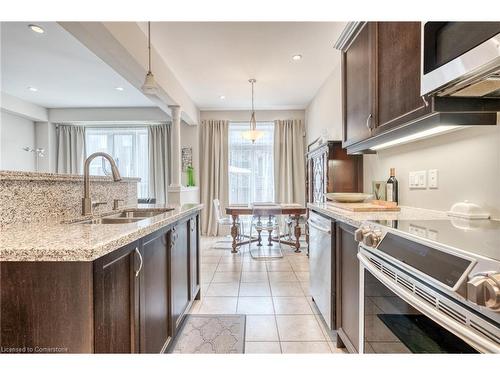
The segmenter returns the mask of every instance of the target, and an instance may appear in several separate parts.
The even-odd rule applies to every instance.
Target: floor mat
[[[244,354],[245,332],[245,315],[232,314],[230,315],[187,315],[175,342],[173,343],[171,353],[178,354]]]

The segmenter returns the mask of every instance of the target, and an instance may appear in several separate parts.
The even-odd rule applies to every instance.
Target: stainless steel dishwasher
[[[310,275],[310,291],[313,299],[325,321],[330,329],[335,329],[335,320],[334,305],[335,301],[334,294],[334,274],[331,273],[334,268],[334,257],[333,238],[334,220],[325,217],[311,210],[308,222],[309,234],[309,253]]]

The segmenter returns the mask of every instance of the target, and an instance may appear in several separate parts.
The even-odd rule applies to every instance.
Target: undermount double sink
[[[127,209],[117,212],[117,213],[104,216],[75,222],[75,224],[125,224],[132,223],[156,216],[174,210],[173,208],[167,208],[165,209],[156,209],[152,210],[144,209]]]

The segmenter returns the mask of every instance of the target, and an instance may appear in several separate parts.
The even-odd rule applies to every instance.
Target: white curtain
[[[275,201],[282,203],[296,203],[305,204],[305,154],[304,139],[305,133],[303,124],[301,120],[276,120],[274,130],[274,171],[275,193]]]
[[[85,129],[83,126],[67,125],[58,125],[56,130],[57,138],[57,165],[56,169],[58,173],[79,174],[83,174],[83,164],[85,157]]]
[[[149,198],[156,198],[156,203],[162,204],[167,202],[168,188],[170,181],[170,172],[171,150],[170,146],[171,142],[171,123],[166,124],[154,125],[148,126],[149,158]]]
[[[200,185],[201,201],[204,205],[201,216],[202,224],[202,233],[206,235],[217,235],[217,225],[213,205],[213,200],[217,198],[220,201],[223,214],[224,210],[228,203],[228,122],[223,120],[203,120],[201,126],[201,141],[200,148],[202,157],[200,161]]]

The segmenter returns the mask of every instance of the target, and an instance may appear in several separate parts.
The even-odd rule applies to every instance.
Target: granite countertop
[[[0,180],[9,181],[79,181],[83,181],[84,175],[74,174],[47,173],[43,172],[15,171],[0,170]],[[90,176],[90,180],[94,182],[116,182],[109,176],[97,176]],[[141,180],[140,178],[132,177],[122,177],[121,182],[137,182]]]
[[[353,212],[345,210],[332,206],[327,203],[308,203],[308,208],[323,214],[336,220],[358,227],[365,221],[384,220],[429,220],[446,219],[448,218],[445,212],[426,209],[403,206],[400,206],[401,211],[397,212]]]
[[[153,205],[142,204],[134,206],[127,206],[122,209],[158,209],[173,208],[173,210],[132,223],[112,225],[86,224],[70,222],[56,223],[41,223],[13,225],[2,228],[0,235],[0,261],[92,261],[125,245],[194,213],[202,209],[203,205],[199,204],[173,205]],[[106,216],[105,212],[100,216]],[[79,221],[85,217],[79,217]]]

